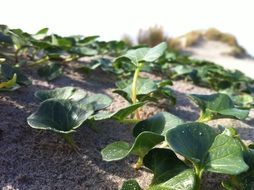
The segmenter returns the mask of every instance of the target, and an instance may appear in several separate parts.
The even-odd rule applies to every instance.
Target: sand
[[[35,92],[40,89],[49,89],[71,85],[79,87],[91,93],[103,93],[107,94],[113,98],[114,102],[110,109],[112,110],[124,106],[126,102],[120,97],[112,93],[114,86],[115,77],[100,71],[96,71],[88,76],[83,75],[74,71],[75,63],[66,67],[64,76],[50,83],[41,80],[34,71],[29,71],[29,75],[32,76],[33,85],[22,88],[14,92],[0,94],[0,148],[1,152],[0,157],[0,187],[4,190],[10,189],[29,190],[60,190],[64,189],[69,190],[114,190],[119,188],[126,179],[136,178],[142,187],[147,187],[153,175],[148,170],[143,168],[136,172],[132,167],[136,160],[136,156],[131,156],[123,160],[109,163],[102,161],[100,151],[108,144],[115,141],[122,140],[133,142],[131,131],[131,126],[119,124],[113,121],[105,121],[96,123],[97,128],[97,132],[86,126],[82,126],[74,135],[75,140],[80,149],[80,155],[72,151],[63,139],[57,134],[47,131],[42,132],[31,128],[27,125],[26,118],[37,109],[39,102],[34,96]],[[177,97],[177,103],[176,107],[171,107],[157,108],[154,106],[144,108],[143,118],[154,114],[160,110],[164,109],[186,120],[195,120],[198,116],[198,109],[187,99],[186,94],[190,93],[209,94],[214,92],[208,89],[199,87],[183,81],[176,81],[172,87]],[[251,116],[247,121],[243,122],[228,119],[218,120],[212,123],[214,126],[218,123],[228,125],[232,125],[238,129],[243,139],[247,141],[254,140],[254,129],[250,125],[254,126],[254,114],[252,109]],[[208,174],[204,177],[203,190],[214,190],[221,189],[220,183],[217,179],[222,177],[216,174]],[[154,74],[149,76],[155,78]]]
[[[228,69],[233,70],[238,70],[244,73],[248,76],[254,79],[254,59],[249,57],[241,58],[236,58],[226,54],[231,51],[232,48],[226,44],[216,41],[204,41],[195,46],[186,48],[185,50],[190,53],[193,58],[204,60],[208,60],[216,63]]]

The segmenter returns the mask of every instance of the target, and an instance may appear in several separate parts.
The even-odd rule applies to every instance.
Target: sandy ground
[[[245,58],[239,59],[225,54],[231,51],[231,47],[223,43],[216,41],[204,41],[206,42],[202,42],[196,46],[186,48],[186,51],[191,53],[193,58],[208,60],[216,63],[228,69],[235,70],[239,70],[246,74],[248,76],[254,79],[254,59],[250,58]]]
[[[93,131],[89,127],[83,126],[75,133],[74,138],[80,148],[80,155],[70,150],[68,146],[59,135],[49,132],[43,132],[30,128],[26,122],[26,118],[37,109],[39,102],[33,95],[38,89],[48,89],[70,85],[79,87],[92,93],[104,93],[109,95],[115,100],[110,109],[121,107],[125,104],[124,100],[112,93],[114,78],[97,70],[89,76],[85,76],[73,71],[73,67],[66,67],[64,76],[50,83],[40,80],[36,74],[32,72],[28,73],[33,77],[33,85],[19,89],[18,91],[0,94],[0,148],[1,152],[0,157],[0,187],[4,190],[10,189],[29,190],[60,190],[64,189],[69,190],[114,190],[119,188],[126,179],[136,178],[142,187],[147,187],[152,177],[151,173],[144,168],[139,171],[135,171],[132,167],[136,160],[134,156],[129,157],[121,161],[109,163],[102,161],[100,153],[101,149],[111,142],[119,140],[133,141],[130,126],[122,125],[112,121],[106,121],[97,123],[98,132]],[[193,93],[208,94],[213,92],[211,90],[195,86],[189,83],[179,81],[174,83],[173,89],[178,98],[176,107],[165,107],[166,110],[187,120],[195,120],[198,116],[198,109],[186,98],[186,93]],[[228,119],[215,121],[213,125],[219,124],[232,125],[238,129],[242,137],[247,141],[254,140],[254,128],[249,127],[254,125],[254,114],[252,110],[251,116],[248,121],[242,122]],[[209,174],[205,176],[202,190],[217,190],[221,189],[220,184],[216,179],[221,177],[215,174]],[[152,114],[156,111],[153,106],[144,109],[144,118]]]

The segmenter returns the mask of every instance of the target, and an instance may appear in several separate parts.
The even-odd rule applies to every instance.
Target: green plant
[[[60,64],[54,63],[50,63],[48,64],[43,66],[39,68],[37,72],[39,76],[43,78],[48,81],[54,80],[55,79],[61,76],[62,74],[62,68]]]
[[[198,120],[198,121],[202,122],[220,118],[233,118],[242,120],[246,118],[250,112],[247,110],[240,109],[235,107],[234,103],[228,95],[220,93],[216,93],[216,94],[207,95],[203,95],[193,94],[189,96],[199,107],[201,110],[200,116]]]
[[[138,122],[133,129],[133,136],[135,137],[135,141],[131,147],[127,142],[121,141],[110,144],[101,151],[103,160],[108,161],[120,160],[124,158],[130,154],[134,154],[139,157],[137,162],[134,168],[139,169],[143,164],[143,160],[145,155],[156,145],[160,143],[165,140],[164,136],[168,130],[175,127],[180,124],[184,123],[184,121],[177,117],[169,113],[165,112],[161,112],[145,120]]]
[[[132,50],[126,51],[128,52],[124,55],[116,59],[116,62],[120,62],[126,60],[128,61],[135,66],[135,71],[132,82],[131,91],[131,100],[134,105],[137,101],[137,83],[140,72],[145,64],[148,62],[153,62],[159,58],[163,54],[167,47],[165,42],[160,44],[152,48],[140,48]],[[138,110],[136,113],[136,118],[140,120],[140,116]]]
[[[145,78],[138,78],[136,82],[136,99],[138,102],[149,101],[153,102],[157,102],[163,98],[168,99],[174,104],[175,104],[176,100],[175,96],[173,94],[171,89],[166,86],[171,85],[173,84],[170,80],[156,81],[151,80],[153,79]],[[113,91],[114,92],[120,95],[130,103],[135,103],[133,102],[132,93],[132,87],[133,85],[132,80],[122,80],[115,83],[118,88]]]
[[[241,144],[238,140],[228,135],[227,136],[227,131],[220,133],[215,132],[211,127],[202,123],[194,122],[192,123],[187,123],[178,125],[170,129],[166,133],[166,141],[170,148],[155,148],[150,150],[144,157],[144,166],[150,169],[154,174],[152,182],[148,189],[151,190],[163,189],[172,190],[199,190],[204,172],[212,172],[233,175],[238,175],[250,169],[244,160]],[[132,181],[130,182],[138,188],[138,184]],[[176,155],[182,155],[181,159]],[[124,184],[125,188],[126,184]]]
[[[43,90],[35,92],[35,96],[42,102],[36,112],[30,115],[27,119],[28,124],[33,128],[37,129],[50,130],[61,134],[73,147],[74,143],[70,135],[86,121],[89,122],[102,120],[109,119],[113,119],[122,122],[131,123],[136,121],[126,119],[129,115],[133,113],[135,110],[144,105],[145,102],[137,103],[120,109],[114,112],[100,111],[106,108],[112,103],[112,99],[106,95],[102,94],[94,94],[88,96],[86,92],[78,88],[74,87],[65,87],[61,88],[57,88],[52,90]]]

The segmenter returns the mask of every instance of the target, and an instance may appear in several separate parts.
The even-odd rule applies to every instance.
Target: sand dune
[[[194,58],[206,60],[214,62],[228,69],[235,70],[239,70],[246,74],[248,76],[254,79],[254,59],[250,58],[241,58],[243,59],[233,57],[225,54],[231,51],[231,47],[221,42],[215,41],[204,41],[206,42],[202,42],[196,46],[186,48],[185,50],[191,53],[192,57]]]

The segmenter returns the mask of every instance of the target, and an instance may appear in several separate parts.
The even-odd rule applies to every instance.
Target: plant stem
[[[143,163],[143,157],[139,157],[137,162],[134,167],[136,170],[140,169],[142,167]]]
[[[196,184],[194,190],[200,190],[201,182],[202,175],[203,173],[203,168],[202,170],[199,166],[195,166],[195,178]]]
[[[244,152],[250,152],[250,150],[248,146],[243,142],[239,135],[236,136],[237,139],[240,143]]]
[[[78,153],[79,152],[78,147],[74,141],[71,135],[72,134],[62,134],[63,137],[66,141],[71,147],[74,151]]]
[[[141,66],[138,66],[135,71],[133,79],[132,88],[132,95],[131,100],[132,98],[132,102],[134,105],[137,101],[137,82],[140,71]],[[135,117],[136,119],[140,119],[140,116],[138,108],[135,113]]]
[[[209,121],[212,119],[212,116],[208,114],[203,111],[201,111],[199,118],[198,117],[197,122],[203,122],[201,123]]]

